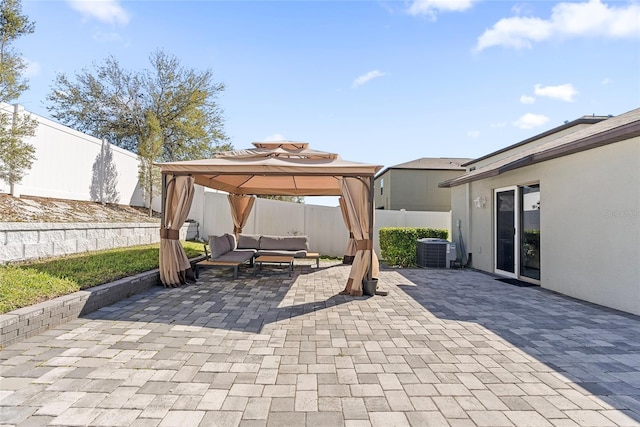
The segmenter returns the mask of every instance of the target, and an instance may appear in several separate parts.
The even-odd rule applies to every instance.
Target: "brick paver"
[[[499,282],[489,275],[468,270],[384,269],[378,283],[390,292],[387,297],[350,297],[337,295],[346,281],[349,267],[324,261],[319,269],[298,265],[292,278],[278,270],[266,270],[256,277],[245,271],[235,280],[224,270],[204,270],[201,283],[177,289],[157,287],[3,349],[0,353],[0,425],[179,426],[566,426],[640,426],[640,318],[561,296],[538,288],[521,288]]]

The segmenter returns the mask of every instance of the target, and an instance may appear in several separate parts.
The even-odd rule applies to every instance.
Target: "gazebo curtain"
[[[165,287],[177,287],[184,284],[189,280],[193,280],[193,274],[189,261],[179,240],[179,231],[187,218],[194,196],[194,178],[190,176],[173,176],[168,182],[166,188],[166,199],[164,207],[164,224],[160,231],[160,251],[159,264],[161,281]]]
[[[360,296],[363,294],[362,281],[371,268],[371,277],[377,279],[379,274],[379,265],[377,257],[373,249],[373,242],[370,238],[370,231],[374,224],[370,220],[370,209],[372,208],[369,199],[369,190],[366,184],[357,178],[346,177],[342,179],[341,188],[351,228],[356,245],[356,252],[347,283],[344,290],[340,293],[356,296]]]
[[[351,227],[346,205],[343,197],[339,197],[339,203],[344,222],[346,227],[349,232],[349,238],[343,259],[343,264],[352,264],[356,253],[356,245],[355,240],[351,231]]]
[[[234,224],[234,228],[233,232],[236,237],[241,233],[246,223],[255,201],[255,197],[253,196],[238,195],[229,193],[228,198],[231,209],[232,219]]]

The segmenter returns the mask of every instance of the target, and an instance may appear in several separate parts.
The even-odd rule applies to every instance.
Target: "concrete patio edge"
[[[51,328],[115,303],[131,296],[147,290],[153,286],[160,285],[160,278],[159,269],[154,269],[131,276],[59,297],[40,303],[25,307],[0,315],[0,349],[28,338],[42,333]],[[204,257],[198,257],[190,260],[192,265]]]

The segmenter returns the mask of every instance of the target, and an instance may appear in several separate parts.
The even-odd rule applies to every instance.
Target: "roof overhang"
[[[571,139],[574,135],[570,134],[560,139],[560,143],[552,143],[542,146],[531,152],[525,152],[515,156],[511,159],[471,171],[459,177],[439,183],[439,187],[448,188],[499,175],[513,170],[595,148],[618,142],[640,136],[640,108],[618,117],[628,116],[627,122],[607,129],[578,138]],[[601,123],[592,125],[598,127]],[[607,122],[602,122],[603,127]]]

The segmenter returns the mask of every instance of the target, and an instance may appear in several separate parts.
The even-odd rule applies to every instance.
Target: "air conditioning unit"
[[[418,267],[429,268],[450,268],[453,260],[454,262],[457,257],[456,248],[455,244],[444,239],[434,238],[426,238],[422,239],[418,239],[416,252],[417,263]]]

